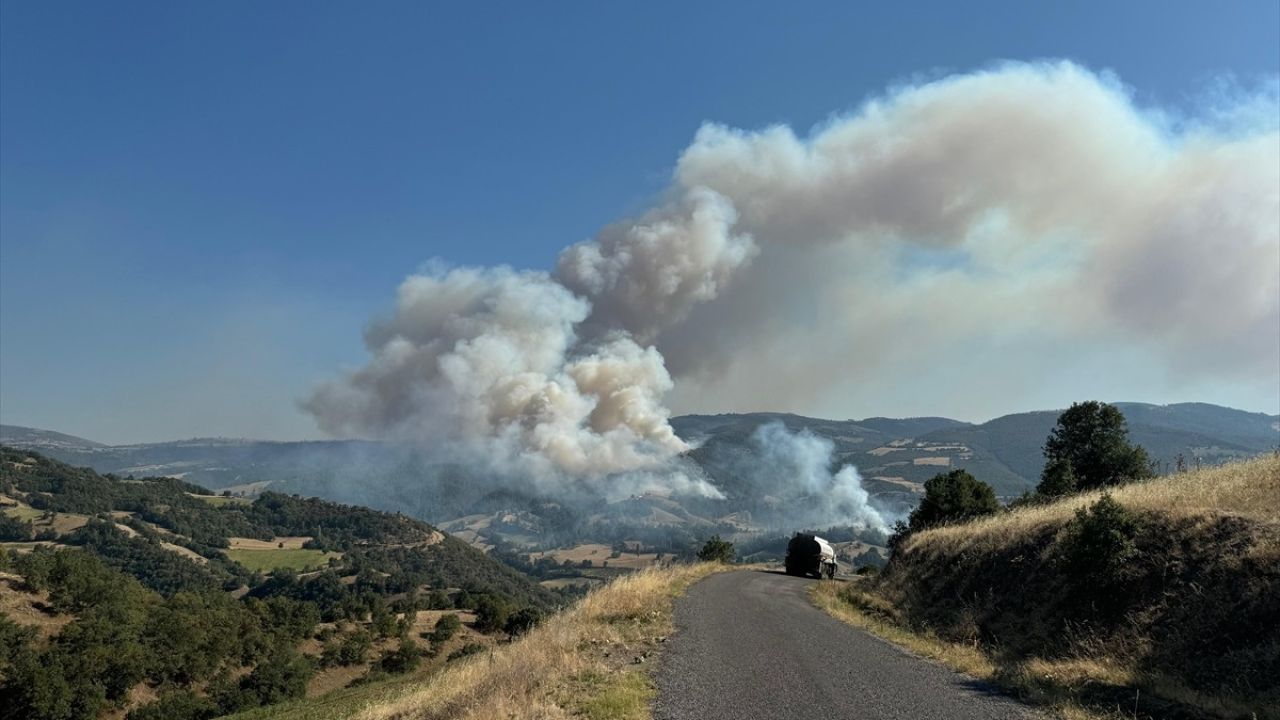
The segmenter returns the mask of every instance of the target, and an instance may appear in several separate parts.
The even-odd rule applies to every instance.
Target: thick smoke
[[[303,404],[329,433],[406,439],[548,489],[586,486],[608,496],[638,489],[716,494],[683,455],[688,448],[669,425],[668,393],[685,409],[824,409],[824,398],[846,398],[922,376],[982,368],[1009,383],[1037,384],[1078,343],[1125,347],[1159,372],[1272,382],[1280,359],[1280,139],[1274,93],[1210,109],[1213,123],[1176,122],[1169,116],[1138,109],[1119,82],[1068,63],[1016,65],[896,89],[802,138],[784,126],[749,132],[708,124],[679,158],[672,186],[654,209],[564,250],[552,274],[498,268],[433,269],[403,282],[394,314],[366,332],[369,364],[319,389]],[[837,494],[836,511],[876,522],[851,467],[832,475],[779,450],[765,455],[806,469],[795,482]],[[945,385],[952,402],[992,394],[980,382]],[[776,446],[823,451],[803,435]]]
[[[591,305],[542,273],[463,268],[411,276],[401,285],[395,315],[370,326],[365,339],[373,360],[339,382],[322,385],[305,404],[326,431],[335,434],[367,434],[432,445],[442,459],[481,463],[498,474],[534,481],[538,490],[556,493],[558,483],[577,478],[593,480],[630,473],[613,493],[654,489],[653,472],[660,470],[666,490],[714,496],[716,490],[672,463],[688,446],[672,431],[662,399],[673,384],[656,349],[641,347],[623,333],[611,333],[592,343],[580,343],[574,330],[587,316]]]
[[[832,473],[833,442],[808,431],[791,432],[779,421],[759,426],[751,436],[752,454],[738,471],[752,477],[754,485],[772,494],[788,518],[784,525],[817,528],[839,525],[887,533],[890,526],[883,513],[871,505],[869,494],[862,486],[859,474],[853,465],[844,465]]]

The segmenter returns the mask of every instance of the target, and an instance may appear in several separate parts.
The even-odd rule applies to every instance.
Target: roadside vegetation
[[[672,601],[694,581],[713,573],[735,568],[721,563],[703,563],[637,571],[590,593],[571,608],[553,616],[508,643],[478,648],[448,664],[443,671],[410,683],[396,680],[238,715],[234,720],[399,720],[486,720],[492,718],[586,718],[590,720],[643,720],[649,717],[649,704],[655,691],[651,673],[654,657],[672,631]]]
[[[885,572],[845,584],[823,583],[814,589],[816,601],[833,614],[964,672],[993,682],[1023,699],[1052,707],[1061,717],[1111,716],[1131,718],[1280,718],[1280,457],[1269,456],[1225,466],[1153,478],[1141,452],[1125,442],[1123,422],[1098,402],[1073,406],[1062,418],[1046,446],[1047,461],[1039,492],[1015,503],[1013,509],[953,515],[942,522],[900,528]]]

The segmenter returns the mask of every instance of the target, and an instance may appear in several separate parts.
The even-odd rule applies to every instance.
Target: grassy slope
[[[648,704],[654,690],[646,662],[672,632],[672,601],[693,581],[728,567],[702,563],[659,570],[646,570],[627,575],[592,593],[570,609],[552,617],[529,634],[494,650],[450,663],[446,669],[426,679],[401,679],[342,690],[325,696],[235,715],[234,720],[334,720],[357,717],[361,720],[524,718],[552,719],[574,717],[616,720],[649,718]]]
[[[1077,509],[1091,505],[1101,494],[1088,494],[971,523],[920,533],[905,542],[880,581],[852,585],[824,584],[815,593],[818,603],[845,619],[963,671],[995,681],[1028,699],[1045,702],[1067,717],[1086,709],[1104,713],[1124,707],[1124,714],[1156,717],[1280,717],[1280,536],[1280,458],[1270,457],[1118,488],[1111,495],[1140,519],[1134,542],[1138,553],[1110,576],[1081,577],[1066,570],[1070,525]]]

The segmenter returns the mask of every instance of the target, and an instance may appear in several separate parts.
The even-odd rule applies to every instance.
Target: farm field
[[[637,570],[651,567],[658,563],[657,554],[650,552],[636,553],[630,550],[612,558],[614,551],[611,546],[599,543],[587,543],[564,549],[559,549],[529,554],[530,563],[546,557],[558,563],[567,561],[576,566],[581,565],[583,561],[590,561],[594,567],[602,567],[615,568]],[[635,547],[635,544],[629,543],[629,547]]]

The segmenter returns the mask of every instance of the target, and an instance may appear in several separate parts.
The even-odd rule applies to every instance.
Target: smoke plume
[[[1280,139],[1274,90],[1220,102],[1198,122],[1139,108],[1118,81],[1068,63],[1011,65],[895,89],[802,138],[783,125],[752,132],[712,124],[702,127],[680,157],[664,200],[639,218],[622,221],[563,251],[553,272],[435,267],[404,281],[391,317],[374,322],[366,332],[369,364],[318,388],[303,405],[328,433],[405,439],[547,489],[586,486],[607,495],[639,489],[712,495],[717,492],[682,455],[690,448],[669,426],[669,394],[686,409],[822,409],[822,398],[843,397],[928,375],[964,378],[967,354],[1009,383],[1042,384],[1080,342],[1122,346],[1169,376],[1230,376],[1270,383],[1280,362]],[[787,466],[798,484],[833,495],[832,510],[883,527],[850,468],[828,473],[819,438],[762,433],[757,444],[764,462]],[[958,399],[992,391],[977,384],[950,383]]]
[[[889,525],[884,514],[873,506],[855,467],[846,464],[833,474],[831,466],[834,442],[805,430],[792,433],[779,421],[758,426],[751,439],[753,452],[740,472],[754,477],[754,485],[775,497],[788,519],[776,525],[816,528],[840,525],[888,533]]]

